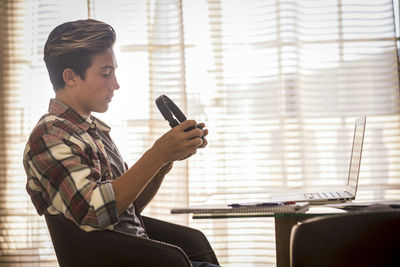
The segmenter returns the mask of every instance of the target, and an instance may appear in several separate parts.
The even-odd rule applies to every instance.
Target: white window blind
[[[367,126],[360,178],[360,186],[357,199],[398,199],[400,195],[399,158],[399,80],[395,28],[391,1],[216,1],[203,4],[184,0],[184,18],[187,66],[186,71],[189,115],[205,117],[211,130],[208,151],[190,160],[189,175],[190,204],[199,204],[214,194],[219,194],[218,201],[238,199],[242,201],[252,195],[263,195],[290,190],[310,190],[322,187],[341,187],[346,180],[355,117],[367,115]],[[273,219],[200,220],[190,221],[191,225],[201,228],[210,236],[221,262],[234,266],[262,266],[275,263]]]
[[[107,1],[95,1],[94,10],[94,17],[109,23],[114,27],[117,33],[116,54],[118,65],[117,75],[121,88],[116,94],[109,109],[114,111],[97,115],[112,125],[112,135],[120,148],[125,160],[131,165],[137,160],[145,150],[149,148],[158,137],[169,129],[169,125],[164,120],[155,105],[155,99],[163,93],[175,100],[177,104],[185,110],[186,100],[185,71],[182,14],[180,1],[120,1],[118,5],[111,7]],[[188,169],[187,162],[177,162],[171,174],[165,181],[155,200],[144,212],[149,215],[160,217],[179,223],[187,224],[187,217],[172,216],[165,204],[169,202],[169,206],[177,206],[188,205]]]
[[[111,134],[128,164],[132,165],[157,137],[169,128],[155,107],[154,100],[161,94],[169,95],[190,117],[205,122],[210,131],[208,147],[200,151],[188,161],[176,163],[173,171],[166,179],[158,195],[144,213],[149,215],[199,228],[207,235],[223,266],[275,266],[275,246],[273,218],[193,220],[187,215],[169,215],[170,207],[198,204],[210,199],[214,201],[243,200],[275,192],[342,186],[346,180],[354,121],[357,116],[367,115],[367,124],[357,199],[400,199],[400,147],[398,37],[395,32],[392,0],[354,1],[350,0],[304,1],[257,0],[241,1],[207,0],[88,1],[76,0],[65,3],[47,0],[29,1],[0,1],[1,12],[0,121],[4,126],[0,131],[0,266],[57,266],[44,219],[37,215],[25,190],[26,179],[22,165],[22,151],[30,131],[41,115],[47,111],[48,99],[54,95],[42,58],[42,49],[48,34],[54,27],[65,21],[90,17],[108,22],[117,30],[116,54],[118,63],[117,76],[122,89],[117,91],[107,114],[96,114],[112,126]]]
[[[26,177],[22,163],[23,149],[32,128],[47,109],[50,97],[54,95],[43,60],[43,47],[49,33],[56,25],[68,20],[87,17],[86,1],[75,0],[66,2],[58,1],[0,1],[0,21],[0,42],[1,46],[0,77],[1,110],[0,115],[2,126],[0,132],[1,148],[0,175],[0,266],[57,266],[54,250],[43,217],[38,216],[25,189]]]

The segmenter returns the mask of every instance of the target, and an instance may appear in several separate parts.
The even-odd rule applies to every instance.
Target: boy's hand
[[[195,154],[198,148],[203,148],[207,145],[208,141],[204,138],[208,133],[208,129],[203,130],[206,124],[202,123],[198,124],[193,120],[187,120],[175,127],[170,130],[162,136],[154,143],[153,148],[164,163],[173,161],[186,159]],[[193,126],[193,129],[186,131],[184,130]]]

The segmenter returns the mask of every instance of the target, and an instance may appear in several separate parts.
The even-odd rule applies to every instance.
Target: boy
[[[109,134],[111,128],[90,114],[93,112],[106,112],[114,94],[119,87],[115,73],[117,64],[113,50],[116,36],[112,27],[100,21],[89,19],[69,22],[59,25],[50,34],[44,48],[44,58],[55,93],[55,98],[50,101],[49,112],[42,117],[32,132],[24,153],[24,165],[27,176],[27,190],[39,214],[62,214],[85,231],[104,229],[116,230],[144,238],[148,238],[140,219],[140,212],[151,200],[157,192],[166,174],[171,170],[174,161],[188,158],[207,145],[206,137],[208,133],[204,123],[198,124],[199,128],[184,132],[186,128],[197,125],[196,121],[188,120],[170,130],[160,137],[131,168],[127,167]]]

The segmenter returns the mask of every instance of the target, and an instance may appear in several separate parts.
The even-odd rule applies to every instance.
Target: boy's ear
[[[76,75],[72,69],[68,68],[66,68],[63,72],[63,79],[66,85],[70,86],[74,86],[76,83]]]

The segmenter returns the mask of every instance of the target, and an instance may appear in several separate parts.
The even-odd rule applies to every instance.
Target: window
[[[130,165],[169,127],[157,110],[154,101],[160,94],[166,94],[176,102],[190,118],[205,122],[210,131],[208,147],[200,151],[188,161],[177,162],[150,207],[145,210],[146,214],[199,228],[207,235],[222,265],[235,266],[262,266],[275,264],[274,224],[272,218],[193,220],[188,215],[169,215],[169,208],[197,204],[207,201],[230,201],[251,197],[256,198],[285,190],[310,190],[326,186],[339,187],[345,183],[355,118],[366,114],[367,124],[357,200],[398,199],[400,195],[400,125],[398,45],[398,2],[389,0],[346,0],[308,1],[253,0],[245,1],[219,0],[197,1],[186,0],[108,1],[94,0],[90,1],[76,0],[66,3],[48,0],[26,1],[1,1],[0,34],[2,59],[0,63],[0,120],[4,126],[0,131],[0,228],[0,264],[32,266],[58,266],[43,218],[37,215],[25,190],[26,177],[22,165],[22,152],[31,129],[47,108],[49,98],[54,96],[42,58],[42,49],[48,34],[56,25],[66,21],[91,17],[108,22],[117,30],[117,42],[115,48],[118,64],[117,74],[121,87],[116,93],[108,113],[96,114],[112,126],[111,134]]]

